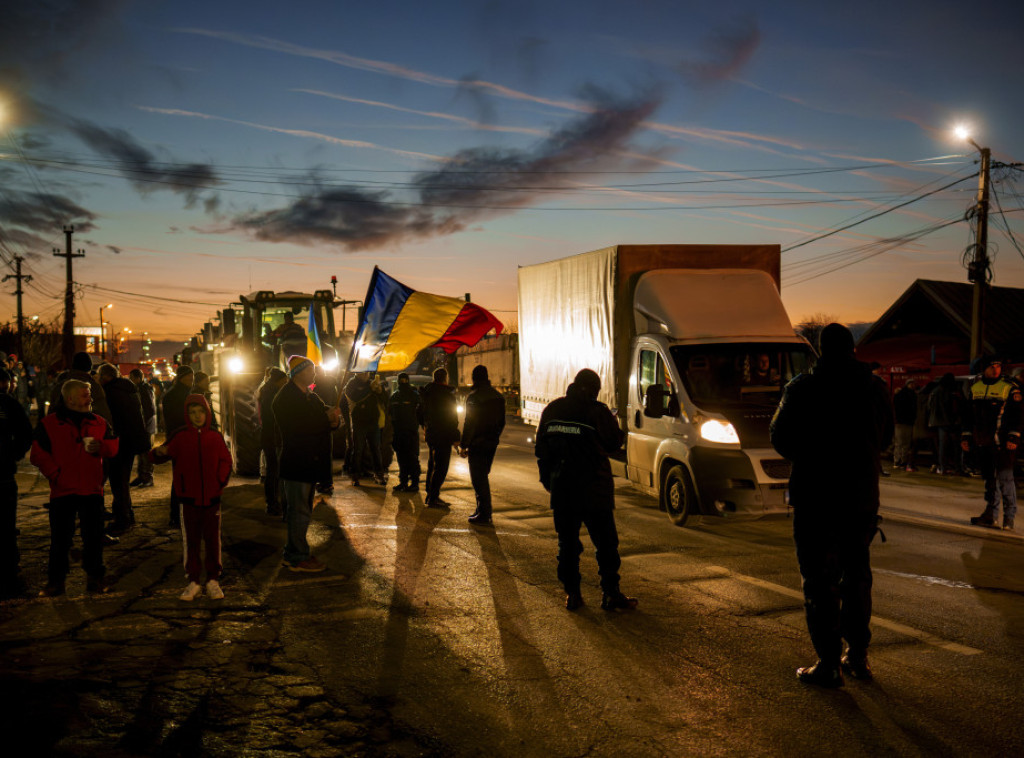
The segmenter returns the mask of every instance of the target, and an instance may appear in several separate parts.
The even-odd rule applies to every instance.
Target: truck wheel
[[[232,403],[233,423],[231,437],[231,445],[235,466],[235,473],[241,476],[259,476],[261,447],[259,430],[256,423],[256,402],[254,394],[247,388],[235,387],[232,393]]]
[[[690,516],[699,512],[695,489],[688,471],[681,465],[677,465],[668,470],[662,490],[662,499],[664,507],[671,521],[678,526],[684,526]]]

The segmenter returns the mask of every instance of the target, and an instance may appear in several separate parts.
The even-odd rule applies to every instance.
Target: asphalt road
[[[322,575],[295,575],[280,568],[283,525],[262,513],[261,488],[249,479],[232,485],[225,502],[225,600],[183,603],[179,537],[166,529],[166,479],[140,496],[140,525],[108,553],[107,564],[118,581],[112,596],[86,597],[80,572],[73,573],[66,599],[15,599],[0,606],[0,675],[8,701],[0,720],[38,754],[97,755],[513,755],[517,756],[778,755],[1021,755],[1024,744],[1017,722],[1024,662],[1022,545],[987,535],[889,523],[886,543],[875,545],[874,683],[850,682],[838,692],[798,684],[794,670],[814,658],[803,623],[800,587],[787,519],[701,523],[680,530],[653,503],[622,484],[617,495],[624,589],[641,600],[634,613],[602,612],[593,553],[584,537],[584,609],[567,613],[555,574],[555,533],[524,430],[510,428],[491,477],[497,513],[493,530],[468,526],[473,498],[464,461],[455,459],[444,495],[451,510],[424,509],[421,496],[396,496],[378,486],[351,487],[339,476],[335,497],[317,504],[310,541],[330,570]],[[38,587],[42,583],[47,534],[38,486],[21,504],[25,576]],[[918,497],[940,496],[925,485]]]

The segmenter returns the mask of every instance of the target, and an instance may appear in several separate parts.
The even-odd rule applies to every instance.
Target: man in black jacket
[[[447,370],[440,368],[433,372],[433,381],[421,389],[420,421],[425,430],[425,438],[428,448],[428,459],[425,503],[428,507],[443,508],[449,504],[440,498],[439,493],[448,471],[452,449],[458,444],[460,437],[458,426],[457,404],[453,388],[447,385]]]
[[[277,428],[272,408],[273,400],[288,381],[288,376],[280,368],[272,367],[267,369],[266,377],[257,390],[257,412],[260,425],[260,439],[264,465],[264,490],[267,514],[273,516],[283,516],[280,492],[279,459],[279,444]]]
[[[623,434],[615,418],[606,406],[597,400],[600,389],[600,376],[590,369],[582,369],[567,389],[566,395],[550,403],[542,412],[535,447],[541,482],[551,494],[550,503],[558,536],[558,576],[566,592],[566,609],[574,611],[584,604],[580,589],[581,581],[579,558],[583,550],[579,535],[580,527],[585,524],[594,545],[603,594],[601,607],[606,610],[629,610],[637,607],[638,599],[625,596],[620,589],[618,538],[614,517],[614,485],[608,456],[622,446]]]
[[[146,453],[139,453],[136,458],[137,464],[137,477],[129,483],[129,487],[153,487],[153,464],[148,457],[148,450],[152,445],[152,437],[157,433],[157,413],[154,388],[145,379],[143,372],[137,368],[129,372],[128,379],[136,386],[139,396],[146,433],[148,437]]]
[[[414,493],[418,491],[421,473],[419,457],[419,425],[420,397],[418,392],[412,387],[410,377],[406,372],[398,375],[398,386],[390,399],[390,403],[393,431],[393,446],[399,467],[399,484],[392,488],[394,492]]]
[[[808,630],[819,661],[796,671],[800,681],[826,687],[842,687],[844,671],[858,679],[872,679],[867,653],[870,640],[871,590],[870,544],[877,530],[879,501],[879,457],[892,440],[894,424],[893,411],[885,384],[871,373],[870,367],[855,358],[853,336],[845,326],[830,323],[820,334],[820,358],[811,374],[800,374],[788,384],[771,424],[771,443],[778,452],[793,463],[790,485],[790,499],[794,509],[794,539],[803,586]],[[848,651],[843,657],[842,642],[846,640]]]
[[[18,575],[20,557],[17,541],[17,514],[18,489],[15,476],[18,463],[31,447],[33,435],[30,419],[19,402],[8,394],[11,378],[9,371],[0,366],[0,597],[10,597],[22,593],[25,588]]]
[[[177,369],[174,383],[163,395],[162,402],[165,430],[165,444],[170,441],[174,434],[187,425],[185,402],[188,396],[192,393],[194,374],[193,369],[187,365],[180,365]],[[173,527],[180,527],[180,504],[172,486],[170,497],[170,510],[169,525]]]
[[[289,362],[290,381],[283,386],[272,402],[272,409],[281,440],[280,475],[285,497],[287,540],[283,553],[284,565],[294,572],[321,572],[327,567],[311,554],[306,535],[310,524],[315,483],[327,480],[331,472],[331,430],[340,424],[340,412],[338,408],[327,408],[323,401],[308,389],[315,379],[315,364],[307,358],[294,355]]]
[[[381,451],[381,409],[377,395],[373,390],[368,373],[355,373],[344,389],[351,426],[352,447],[351,470],[352,485],[358,486],[360,476],[365,473],[364,465],[368,453],[372,470],[371,475],[377,483],[384,485],[385,481]]]
[[[146,431],[138,390],[132,382],[120,376],[118,369],[113,365],[105,363],[100,366],[97,373],[98,379],[104,390],[112,418],[112,429],[119,439],[118,455],[105,459],[105,469],[112,495],[111,509],[114,519],[106,533],[114,535],[124,534],[135,522],[129,484],[133,463],[136,455],[149,452],[151,441]]]
[[[478,365],[472,371],[472,390],[466,399],[466,409],[461,442],[461,455],[468,458],[470,475],[476,498],[476,510],[467,520],[473,525],[492,525],[492,503],[489,482],[489,474],[505,423],[505,404],[503,396],[491,386],[486,366]]]

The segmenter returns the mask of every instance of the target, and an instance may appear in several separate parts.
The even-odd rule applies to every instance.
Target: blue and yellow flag
[[[306,357],[318,365],[322,364],[323,360],[322,352],[319,337],[317,330],[315,315],[315,303],[310,303],[309,310],[309,319],[307,331],[307,342]]]

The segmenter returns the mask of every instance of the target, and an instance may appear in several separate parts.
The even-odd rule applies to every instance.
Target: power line
[[[961,183],[976,176],[977,173],[964,177],[937,189],[920,195],[855,222],[845,225],[802,242],[783,248],[782,252],[787,252],[833,235],[892,212]]]

